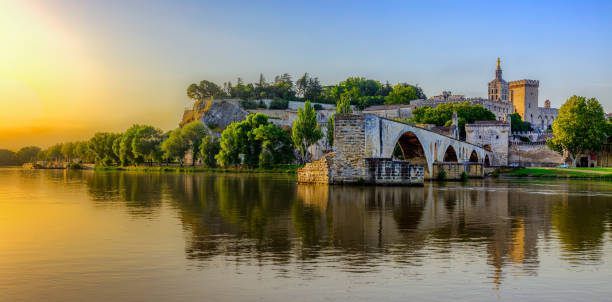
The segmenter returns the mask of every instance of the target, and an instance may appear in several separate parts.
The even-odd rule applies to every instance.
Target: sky
[[[121,132],[133,124],[150,124],[165,130],[176,128],[184,110],[190,103],[185,90],[189,84],[205,79],[221,84],[241,77],[248,82],[257,80],[261,72],[268,79],[286,72],[296,78],[305,72],[319,78],[323,84],[334,84],[351,76],[359,76],[391,83],[405,82],[420,85],[428,97],[446,90],[472,97],[487,97],[487,82],[493,79],[497,56],[501,58],[505,80],[536,79],[540,81],[539,99],[541,107],[546,98],[557,108],[573,94],[598,98],[606,112],[612,112],[612,2],[606,1],[455,1],[174,1],[0,0],[0,148],[16,149],[28,145],[48,146],[54,143],[87,139],[99,131]]]

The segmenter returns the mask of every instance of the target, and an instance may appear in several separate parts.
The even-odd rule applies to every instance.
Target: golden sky
[[[56,142],[87,139],[98,131],[121,131],[133,123],[147,123],[169,130],[178,120],[183,106],[170,102],[153,102],[161,96],[138,87],[139,72],[137,68],[122,73],[123,65],[104,64],[104,58],[96,57],[101,44],[79,34],[78,28],[70,25],[48,12],[48,8],[33,2],[0,0],[0,35],[3,44],[0,50],[0,148],[16,149],[26,145],[37,145],[45,147]],[[151,107],[141,100],[152,100]],[[186,101],[183,97],[179,102]]]

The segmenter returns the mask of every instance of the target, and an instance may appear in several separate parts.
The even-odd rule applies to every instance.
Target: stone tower
[[[526,80],[513,81],[509,83],[510,95],[510,101],[513,102],[516,112],[520,114],[523,120],[532,123],[534,126],[538,116],[538,96],[539,80]]]
[[[500,58],[497,58],[497,68],[495,72],[495,79],[488,84],[488,98],[491,100],[501,101],[508,102],[508,84],[502,77],[502,70],[500,66]]]

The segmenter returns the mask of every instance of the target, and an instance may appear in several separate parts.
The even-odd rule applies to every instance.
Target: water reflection
[[[89,193],[96,203],[122,203],[134,217],[148,217],[165,203],[174,208],[187,235],[186,257],[200,264],[218,256],[233,262],[254,261],[260,265],[277,265],[282,272],[283,265],[297,261],[303,270],[312,270],[321,265],[353,272],[372,272],[387,266],[418,266],[430,258],[450,260],[456,254],[487,257],[489,281],[499,285],[509,275],[537,275],[542,245],[559,243],[562,259],[574,265],[597,264],[602,262],[603,247],[612,222],[612,191],[609,185],[573,182],[546,182],[535,184],[489,180],[473,181],[466,185],[461,183],[429,184],[419,188],[393,187],[354,187],[311,185],[296,185],[294,178],[279,176],[214,175],[204,174],[161,174],[97,172],[64,176],[85,179]]]

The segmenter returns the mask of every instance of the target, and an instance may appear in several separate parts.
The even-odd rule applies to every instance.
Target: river
[[[380,187],[297,185],[294,175],[108,172],[49,170],[27,170],[4,168],[0,170],[0,301],[418,301],[610,301],[612,292],[612,183],[568,180],[487,179],[466,182],[426,183],[424,187]]]

